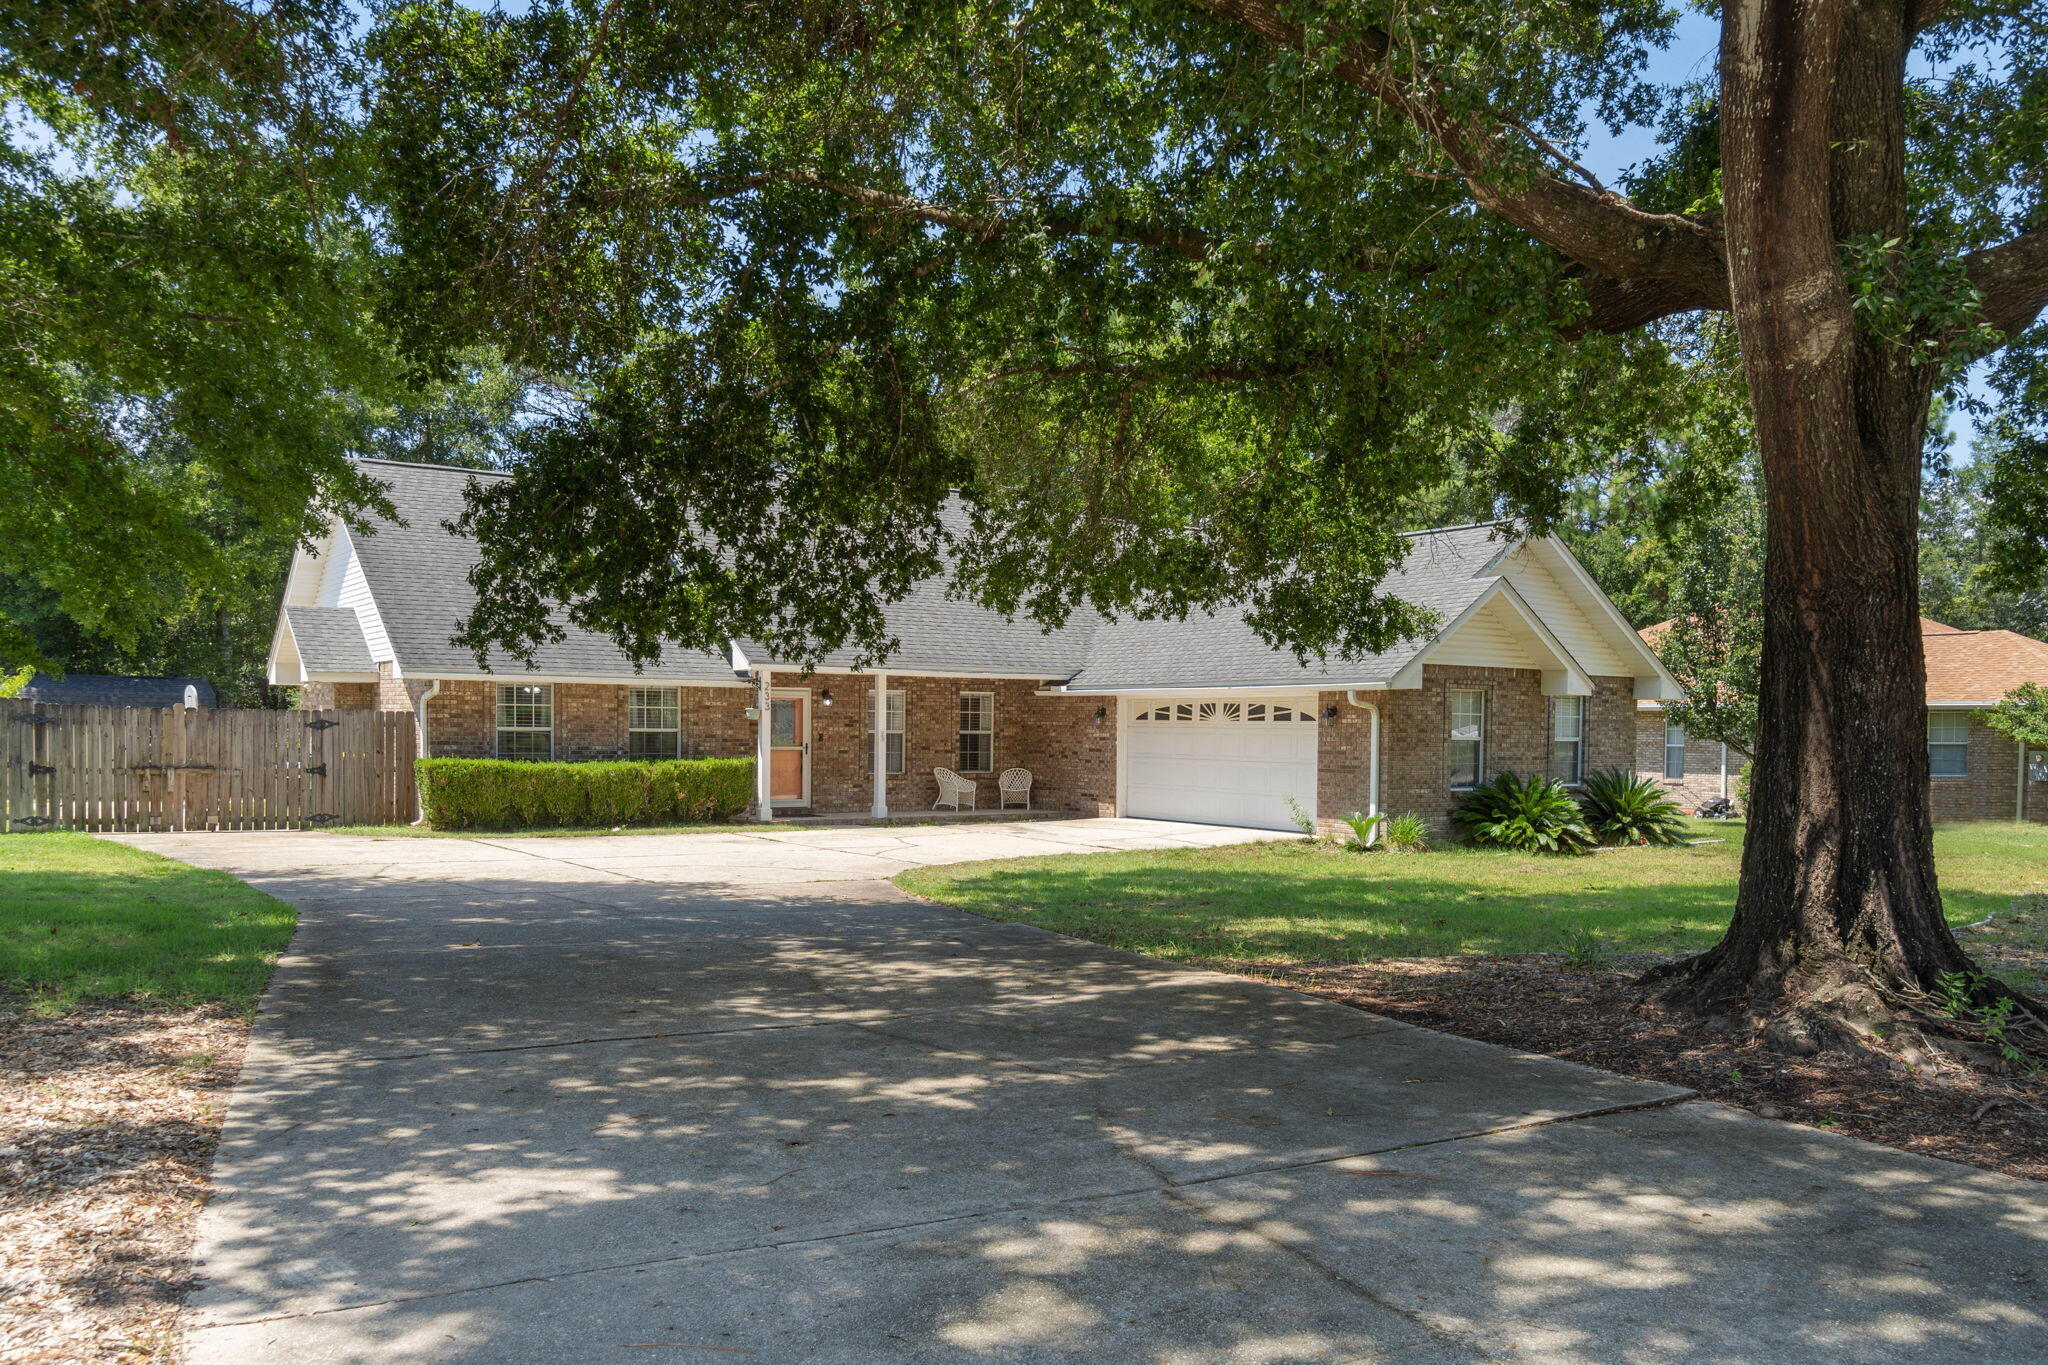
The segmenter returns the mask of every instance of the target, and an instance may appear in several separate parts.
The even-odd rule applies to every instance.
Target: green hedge
[[[428,757],[415,764],[422,807],[431,826],[449,829],[511,829],[537,827],[617,826],[721,821],[740,815],[753,800],[753,759],[712,759],[565,763]]]

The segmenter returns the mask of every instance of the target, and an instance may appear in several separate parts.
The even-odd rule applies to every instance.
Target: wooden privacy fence
[[[144,708],[33,703],[0,700],[0,832],[55,828],[100,831],[269,829],[403,822],[414,819],[415,720],[410,712]]]

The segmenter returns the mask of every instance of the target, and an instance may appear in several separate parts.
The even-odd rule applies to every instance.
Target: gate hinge
[[[53,775],[56,771],[55,766],[29,762],[28,771],[31,776],[42,775]]]
[[[315,825],[323,825],[337,821],[339,817],[331,813],[315,813],[305,817],[305,823]]]
[[[303,766],[303,772],[310,776],[318,776],[324,778],[329,774],[325,763],[314,765],[307,765]]]
[[[25,713],[14,717],[17,721],[34,726],[44,726],[55,725],[61,723],[57,717],[45,715],[38,713]]]
[[[337,721],[324,718],[320,718],[305,723],[305,728],[318,732],[331,728],[338,728],[341,723]]]
[[[38,828],[53,825],[55,821],[47,817],[31,815],[23,817],[15,817],[11,822],[33,828]]]

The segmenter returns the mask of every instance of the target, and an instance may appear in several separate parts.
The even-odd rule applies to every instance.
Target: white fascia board
[[[525,683],[636,687],[691,687],[748,689],[752,684],[745,679],[719,680],[668,677],[657,674],[629,676],[517,671],[492,672],[477,670],[430,669],[414,675],[418,680],[469,681],[516,684]]]
[[[1929,700],[1925,703],[1928,709],[1963,710],[1987,709],[1997,705],[2001,699],[1975,701],[1951,700]]]
[[[956,666],[943,667],[884,662],[867,668],[860,668],[844,665],[818,665],[808,670],[809,674],[819,675],[863,677],[879,672],[895,677],[965,678],[1043,682],[1053,675],[1044,670],[1029,672]],[[755,665],[768,668],[779,674],[798,675],[806,672],[800,664],[771,662]]]
[[[1583,605],[1589,600],[1593,607],[1596,622],[1607,625],[1611,644],[1619,644],[1625,654],[1631,651],[1646,668],[1636,674],[1638,697],[1682,698],[1683,690],[1641,636],[1631,628],[1614,604],[1566,545],[1554,535],[1536,541],[1553,555],[1564,570],[1565,580],[1577,588]],[[1644,685],[1654,679],[1655,686]]]
[[[1496,578],[1480,596],[1422,647],[1388,685],[1395,688],[1412,689],[1422,686],[1423,669],[1430,656],[1461,627],[1496,601],[1506,604],[1543,652],[1549,654],[1557,667],[1543,670],[1543,694],[1590,696],[1593,690],[1590,677],[1539,616],[1505,578]]]
[[[326,670],[304,670],[302,682],[357,682],[374,683],[382,681],[377,672]]]
[[[1268,683],[1233,685],[1203,684],[1181,685],[1157,684],[1084,688],[1064,687],[1039,689],[1035,695],[1050,697],[1138,697],[1169,696],[1182,699],[1284,697],[1328,691],[1353,690],[1383,690],[1389,685],[1385,679],[1349,682],[1333,679],[1317,679],[1289,684]]]

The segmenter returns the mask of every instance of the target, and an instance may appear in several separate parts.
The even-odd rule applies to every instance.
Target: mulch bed
[[[248,1023],[218,1008],[149,1010],[111,1007],[79,1009],[55,1020],[0,1014],[0,1362],[165,1362],[178,1357],[180,1304],[190,1284],[193,1233],[230,1088],[240,1065]]]
[[[1934,1070],[1910,1070],[1878,1060],[1831,1055],[1795,1058],[1760,1045],[1703,1035],[1694,1025],[1641,1006],[1631,990],[1633,980],[1655,959],[1627,960],[1602,969],[1575,969],[1553,954],[1483,958],[1397,959],[1358,965],[1239,964],[1233,969],[1406,1022],[1697,1091],[1701,1096],[1774,1118],[1813,1125],[1895,1148],[2037,1180],[2048,1180],[2048,1081],[2040,1076],[1990,1074],[1956,1065]]]

